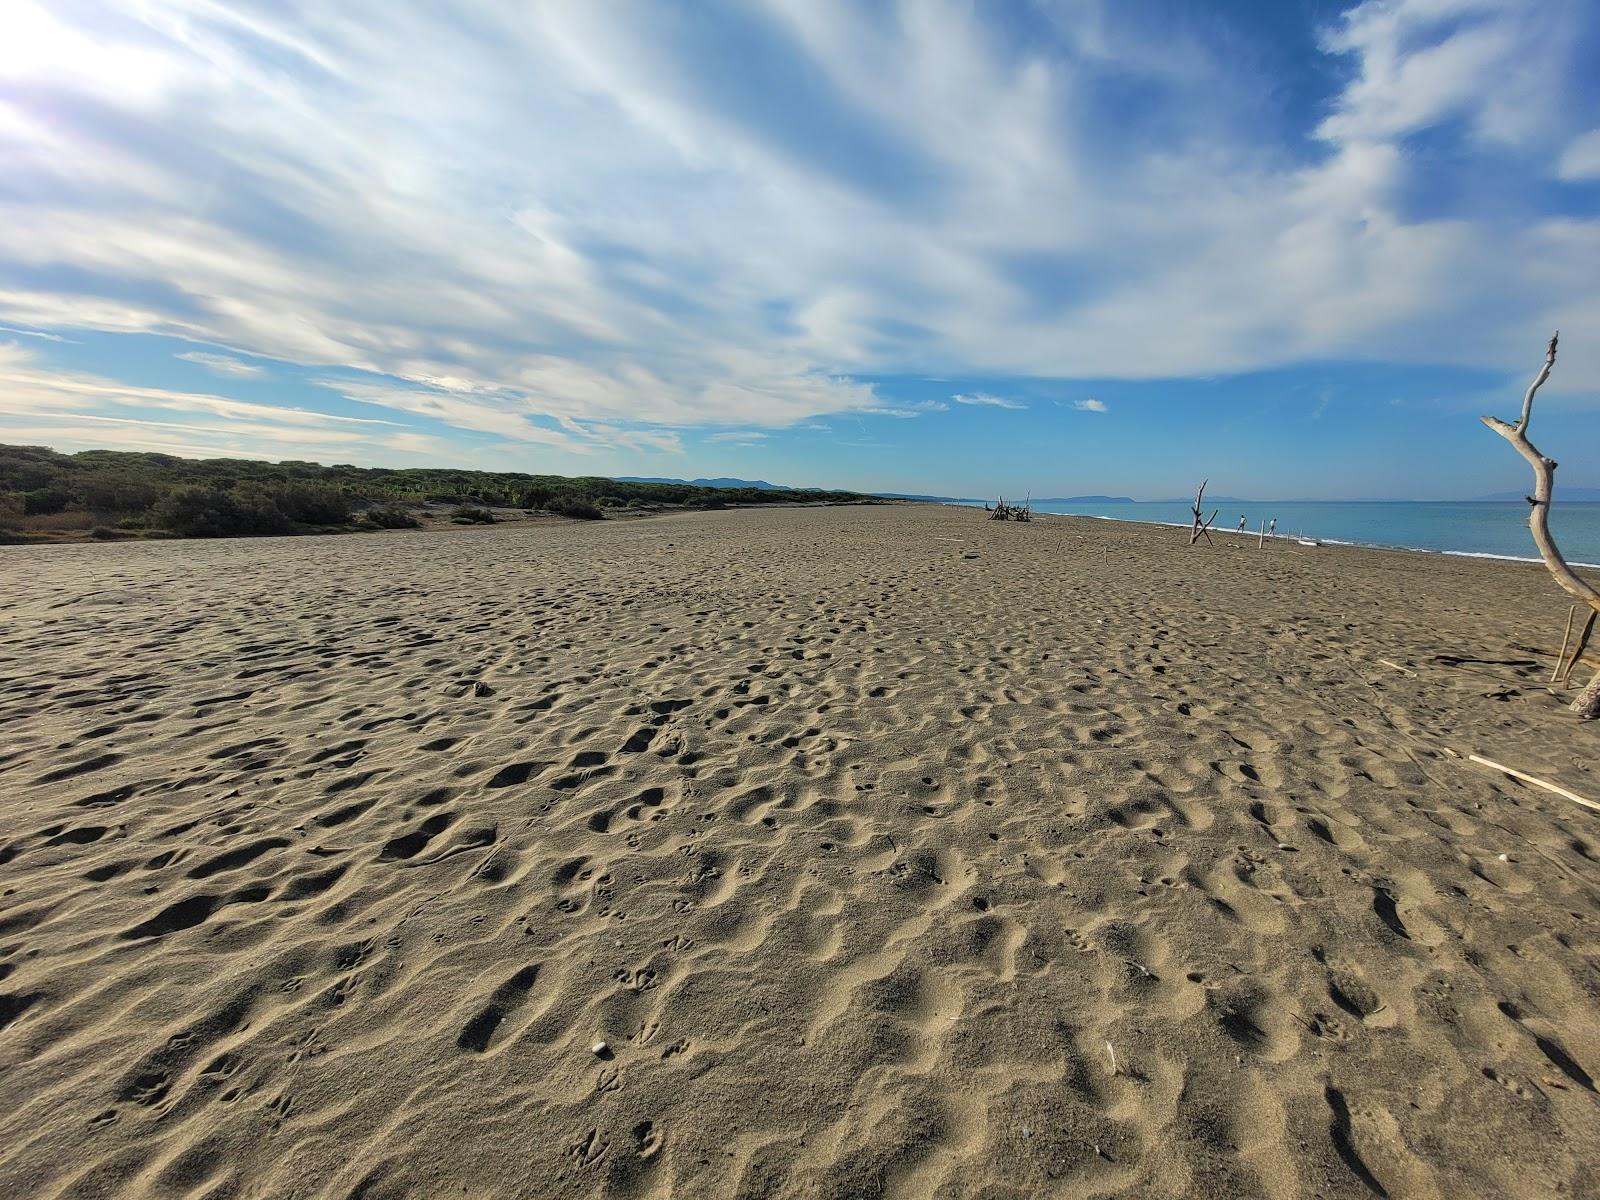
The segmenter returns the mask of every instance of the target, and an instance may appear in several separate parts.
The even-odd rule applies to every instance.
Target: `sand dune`
[[[912,507],[705,513],[650,521],[257,541],[17,548],[0,551],[0,1193],[9,1196],[901,1196],[1532,1197],[1600,1195],[1600,816],[1446,754],[1482,752],[1600,798],[1600,728],[1578,726],[1541,684],[1563,617],[1562,599],[1538,568],[1288,545],[1188,550],[1174,531],[1061,519],[1004,527],[965,511]]]

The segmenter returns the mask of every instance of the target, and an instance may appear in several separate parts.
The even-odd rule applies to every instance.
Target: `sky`
[[[178,454],[599,475],[736,476],[799,485],[955,495],[1185,495],[1205,476],[1215,492],[1246,496],[1459,498],[1526,487],[1527,467],[1477,416],[1514,417],[1553,329],[1563,346],[1530,431],[1569,485],[1600,486],[1600,70],[1600,6],[1588,0],[544,0],[423,3],[412,0],[0,0],[0,441]]]

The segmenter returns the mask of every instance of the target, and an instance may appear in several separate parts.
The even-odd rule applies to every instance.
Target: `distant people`
[[[1247,530],[1247,520],[1246,515],[1241,514],[1236,532],[1243,533]]]
[[[1270,520],[1268,527],[1268,533],[1269,537],[1275,537],[1276,521],[1275,517]]]

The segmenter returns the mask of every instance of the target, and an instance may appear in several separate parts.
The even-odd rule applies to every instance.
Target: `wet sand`
[[[1600,815],[1465,761],[1480,752],[1600,800],[1600,723],[1579,726],[1544,686],[1567,606],[1540,567],[1234,540],[1190,550],[1183,531],[1059,518],[1006,526],[965,510],[909,506],[714,512],[652,519],[336,537],[5,548],[0,559],[0,1193],[8,1196],[1535,1197],[1600,1195]]]

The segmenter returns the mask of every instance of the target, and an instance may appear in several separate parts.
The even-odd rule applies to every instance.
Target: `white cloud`
[[[60,335],[47,332],[17,328],[0,325],[0,334],[6,334],[29,337],[56,342],[67,342],[65,338]]]
[[[1101,413],[1108,412],[1108,406],[1101,400],[1094,398],[1085,398],[1073,402],[1073,407],[1078,410]]]
[[[1336,143],[1385,140],[1459,115],[1472,119],[1482,133],[1494,129],[1490,97],[1505,81],[1502,73],[1519,47],[1519,31],[1527,22],[1519,19],[1512,8],[1470,0],[1368,0],[1347,11],[1325,37],[1324,46],[1332,52],[1355,55],[1360,72],[1340,96],[1335,112],[1320,125],[1319,136]],[[1428,34],[1446,22],[1460,23],[1453,32],[1434,40]]]
[[[409,461],[424,453],[437,460],[448,456],[448,443],[385,420],[324,413],[298,408],[240,401],[210,394],[131,386],[93,373],[57,370],[38,363],[30,350],[16,344],[0,344],[0,441],[24,441],[71,448],[98,447],[153,450],[165,453],[211,456]]]
[[[1281,83],[1242,67],[1232,33],[1175,9],[1091,1],[1042,14],[1055,36],[1008,40],[990,8],[950,0],[868,7],[831,0],[750,0],[739,27],[794,75],[749,81],[671,5],[480,3],[469,18],[410,0],[293,6],[265,0],[148,0],[112,20],[28,0],[20,10],[28,52],[0,50],[0,74],[31,102],[0,104],[0,148],[14,184],[0,204],[0,268],[20,282],[0,292],[0,318],[26,326],[166,334],[253,355],[391,377],[336,385],[344,394],[461,429],[580,454],[611,445],[676,453],[687,426],[776,428],[835,412],[911,417],[943,408],[886,401],[865,375],[1163,378],[1343,357],[1520,369],[1551,327],[1600,308],[1600,283],[1569,257],[1600,230],[1594,216],[1548,220],[1524,207],[1482,215],[1419,203],[1429,164],[1408,141],[1430,130],[1498,176],[1515,169],[1593,178],[1594,133],[1573,126],[1574,64],[1555,54],[1593,14],[1582,1],[1366,0],[1325,31],[1325,63],[1349,74],[1317,124],[1285,134],[1262,124]],[[1144,125],[1125,136],[1103,97],[1136,92]],[[1577,341],[1557,387],[1592,377]]]
[[[762,431],[726,431],[708,435],[704,440],[709,443],[753,443],[765,439],[768,435]]]
[[[889,405],[878,405],[860,410],[865,413],[904,419],[916,418],[928,413],[949,411],[949,405],[941,401],[927,400]]]
[[[214,374],[232,377],[255,377],[264,373],[264,367],[229,356],[199,351],[176,353],[176,358],[203,366]]]
[[[1015,410],[1024,410],[1027,406],[1017,401],[985,393],[975,393],[973,394],[958,394],[951,397],[957,404],[972,406],[983,406]]]
[[[1576,182],[1600,179],[1600,129],[1594,129],[1576,138],[1566,147],[1558,163],[1557,174],[1563,180]]]

